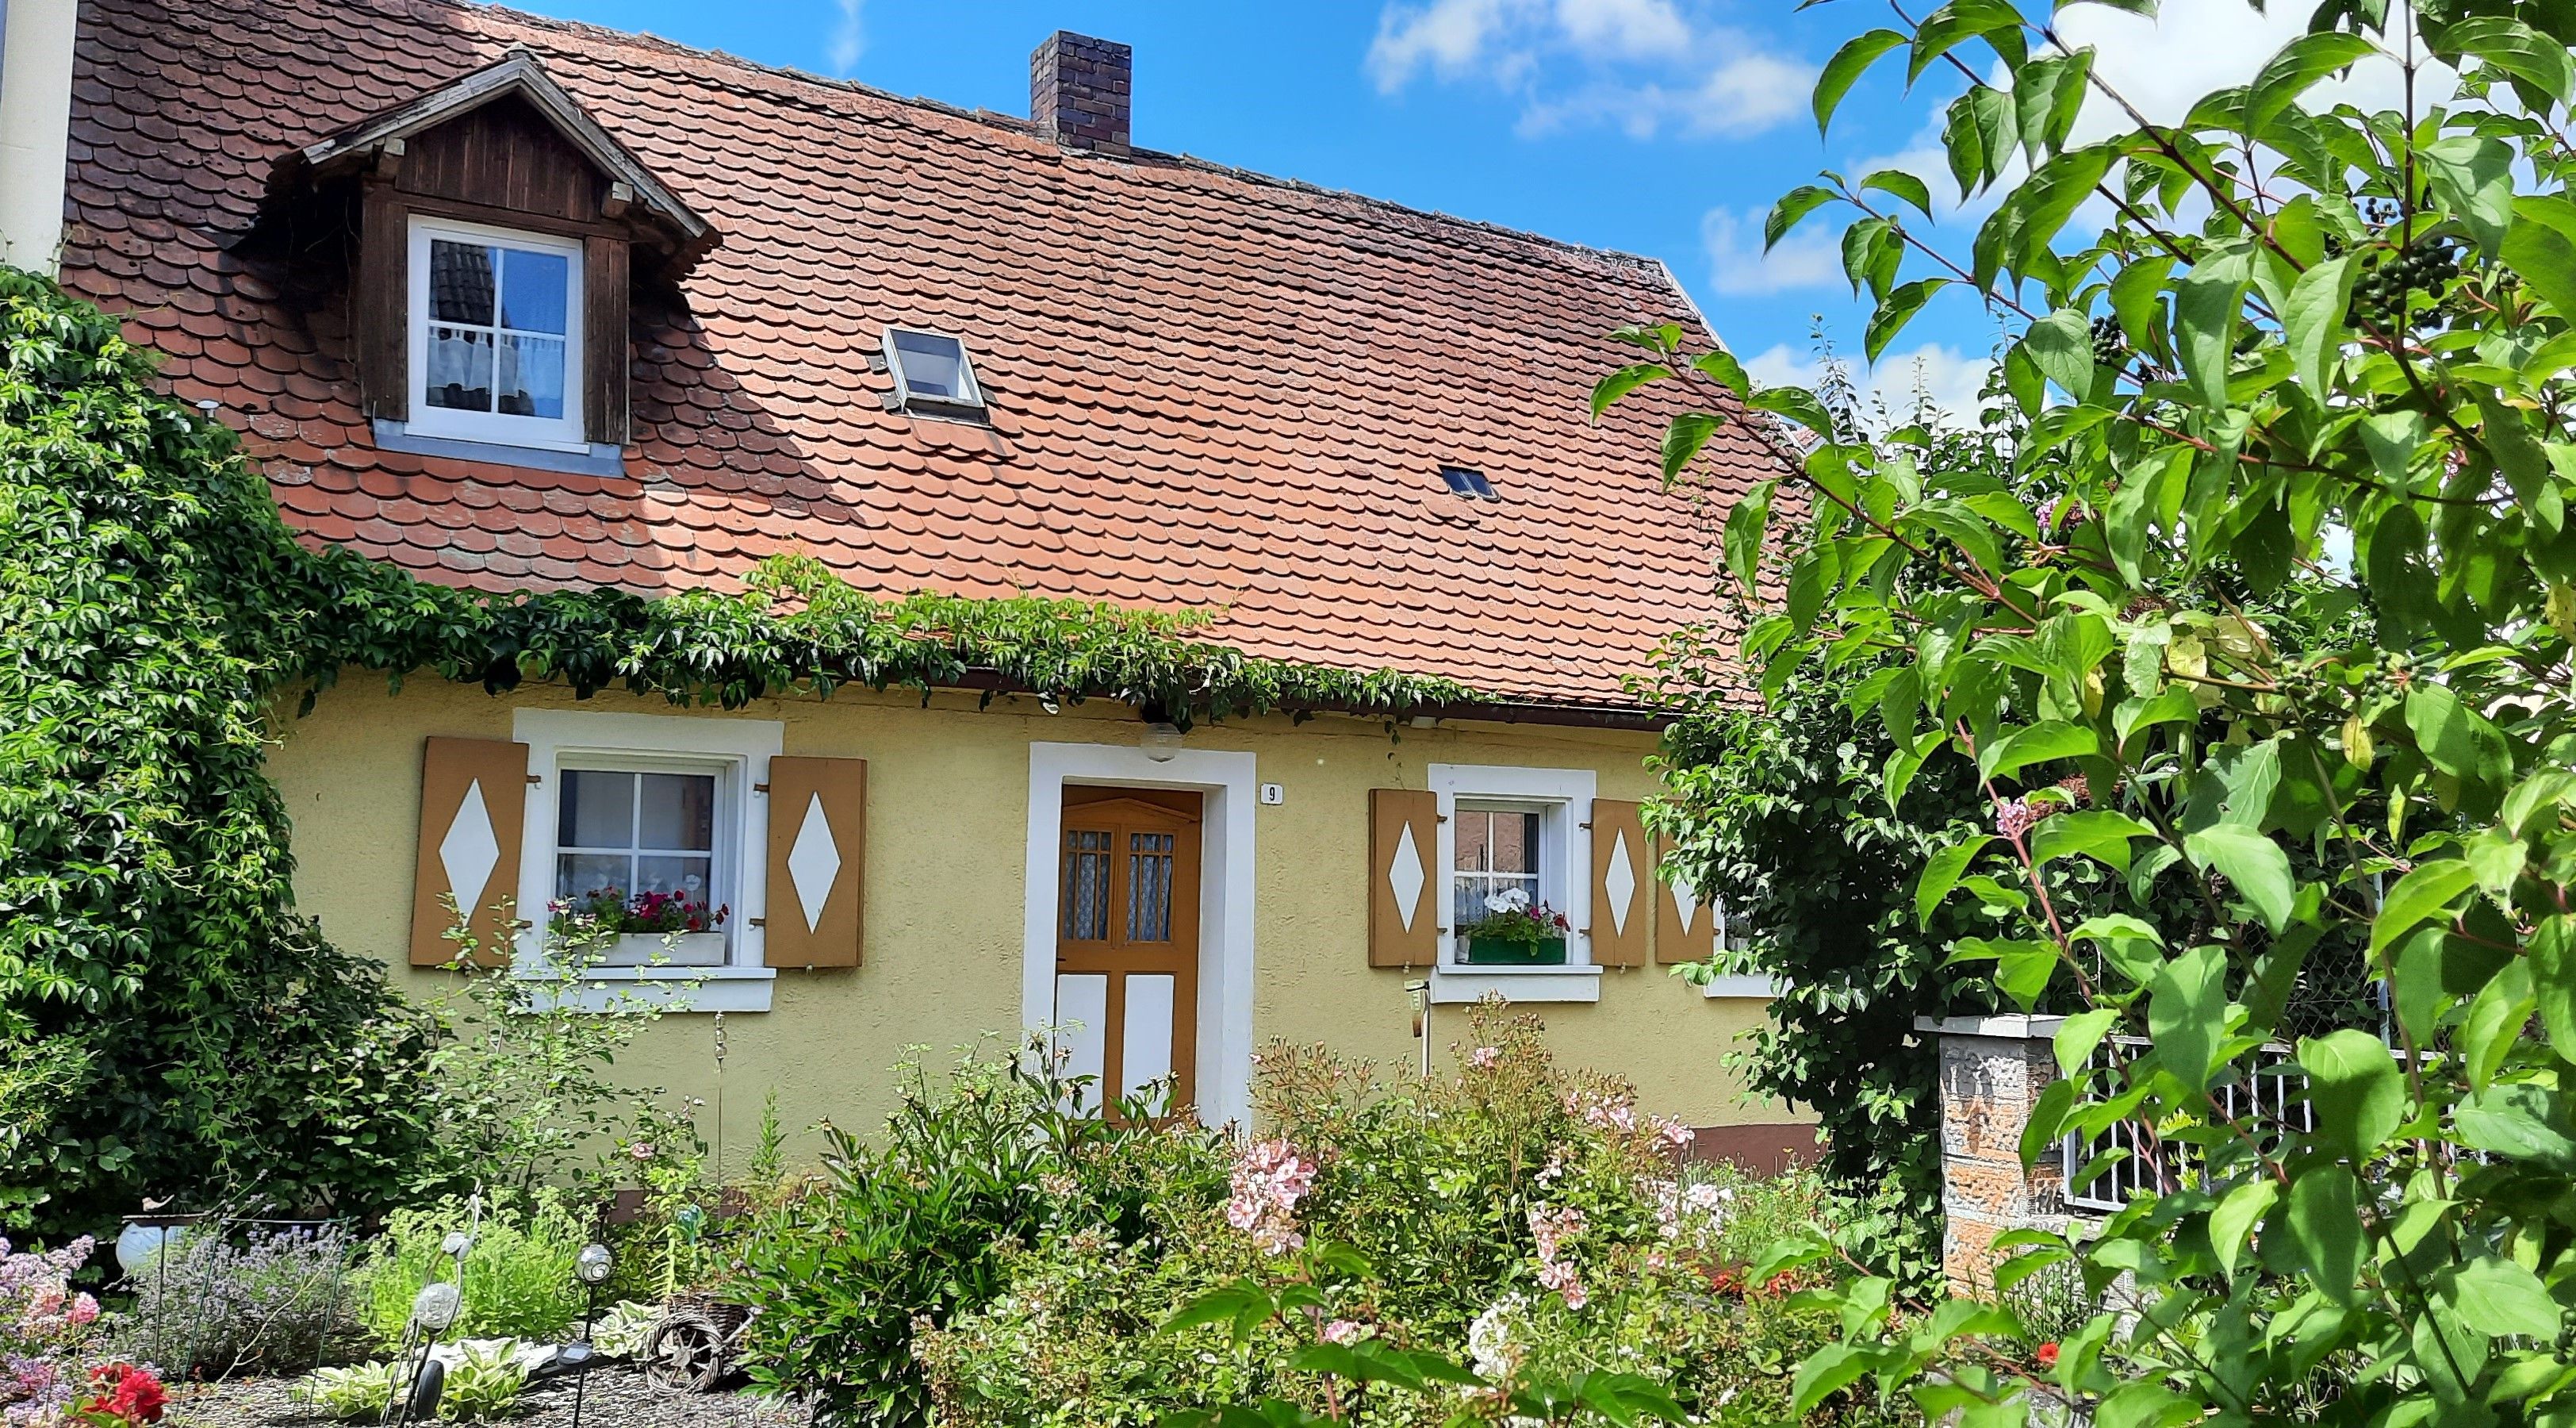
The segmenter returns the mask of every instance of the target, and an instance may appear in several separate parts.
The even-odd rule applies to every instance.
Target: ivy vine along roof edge
[[[1215,614],[1206,636],[1251,654],[1327,667],[1449,677],[1523,710],[1637,710],[1625,683],[1673,628],[1727,622],[1714,553],[1726,508],[1786,463],[1750,423],[1722,430],[1694,487],[1666,492],[1656,464],[1666,399],[1650,391],[1591,423],[1584,399],[1596,378],[1636,355],[1608,335],[1630,322],[1671,322],[1715,340],[1663,264],[1148,150],[1115,157],[1062,150],[1025,124],[637,36],[448,0],[196,0],[182,22],[155,0],[87,0],[77,53],[63,279],[160,351],[177,394],[220,404],[304,539],[345,545],[437,581],[480,589],[734,589],[761,557],[803,551],[870,593],[1037,594]],[[577,475],[380,449],[358,407],[347,299],[251,237],[278,159],[503,61],[528,52],[602,130],[723,237],[667,293],[638,288],[630,366],[635,425],[622,476]],[[992,405],[989,427],[891,412],[871,359],[889,323],[962,336]],[[1504,500],[1461,500],[1438,476],[1450,463],[1484,470]],[[1153,105],[1151,50],[1137,103]]]

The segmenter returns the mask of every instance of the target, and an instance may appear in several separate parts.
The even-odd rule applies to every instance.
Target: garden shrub
[[[773,1394],[809,1396],[826,1418],[910,1427],[929,1422],[931,1400],[915,1360],[915,1338],[991,1301],[1001,1290],[1013,1250],[1031,1245],[1060,1215],[1122,1239],[1143,1233],[1157,1203],[1168,1194],[1205,1199],[1224,1183],[1216,1134],[1185,1124],[1157,1125],[1138,1101],[1108,1120],[1074,1110],[1090,1088],[1061,1079],[1042,1044],[1019,1056],[971,1052],[936,1079],[915,1058],[900,1068],[899,1104],[875,1143],[826,1125],[822,1183],[763,1214],[742,1239],[730,1292],[759,1308],[745,1345],[754,1384]]]
[[[117,1346],[125,1356],[175,1374],[209,1379],[241,1372],[274,1374],[310,1370],[352,1327],[352,1242],[345,1231],[331,1226],[271,1228],[213,1223],[195,1227],[166,1244],[133,1279],[135,1302],[120,1318]]]
[[[1463,1395],[1583,1382],[1666,1396],[1706,1421],[1750,1424],[1782,1417],[1796,1361],[1829,1336],[1828,1323],[1781,1297],[1792,1285],[1747,1284],[1742,1255],[1781,1226],[1829,1212],[1814,1176],[1762,1181],[1728,1168],[1676,1166],[1681,1129],[1641,1112],[1624,1084],[1553,1067],[1533,1018],[1475,1009],[1459,1077],[1381,1085],[1370,1069],[1310,1047],[1265,1047],[1255,1088],[1265,1139],[1241,1148],[1221,1181],[1202,1173],[1162,1187],[1136,1228],[1112,1231],[1083,1213],[1079,1185],[1052,1186],[1063,1203],[1040,1217],[1036,1243],[1004,1256],[1005,1286],[986,1305],[919,1336],[917,1352],[944,1424],[1136,1424],[1263,1399],[1375,1423],[1441,1422],[1481,1401]],[[1477,1366],[1468,1385],[1339,1383],[1311,1359],[1321,1346],[1335,1353],[1426,1353]]]
[[[469,1201],[450,1199],[393,1212],[356,1272],[359,1314],[366,1329],[388,1350],[400,1344],[414,1296],[425,1283],[450,1276],[454,1260],[441,1248],[450,1232],[470,1231],[474,1238],[464,1260],[462,1309],[446,1338],[519,1338],[543,1342],[560,1341],[585,1309],[585,1296],[573,1273],[574,1258],[589,1239],[587,1228],[560,1193],[544,1191],[530,1197],[525,1208],[484,1208],[479,1215]]]
[[[285,816],[261,768],[269,690],[325,644],[308,611],[281,597],[309,560],[283,528],[264,484],[240,465],[228,430],[157,391],[150,359],[122,342],[115,322],[37,277],[0,268],[0,830],[0,1048],[43,1048],[52,1072],[49,1113],[7,1126],[0,1185],[49,1232],[110,1222],[148,1187],[252,1186],[283,1203],[374,1208],[424,1139],[407,1106],[418,1083],[420,1028],[375,965],[333,953],[291,909]]]

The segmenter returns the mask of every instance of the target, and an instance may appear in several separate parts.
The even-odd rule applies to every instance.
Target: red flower
[[[2058,1363],[2060,1347],[2056,1341],[2040,1343],[2035,1352],[2036,1361],[2039,1367],[2047,1371],[2053,1371]]]
[[[150,1370],[126,1363],[113,1363],[95,1370],[91,1377],[92,1388],[99,1391],[78,1410],[85,1417],[128,1425],[143,1425],[160,1421],[168,1400],[162,1384]]]

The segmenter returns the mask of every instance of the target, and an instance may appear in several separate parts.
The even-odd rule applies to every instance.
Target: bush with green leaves
[[[1062,1205],[1079,1204],[1083,1222],[1113,1235],[1133,1235],[1144,1222],[1151,1193],[1187,1181],[1192,1166],[1221,1180],[1214,1149],[1218,1134],[1186,1122],[1160,1123],[1142,1098],[1129,1098],[1104,1117],[1079,1108],[1097,1104],[1091,1078],[1066,1078],[1041,1042],[1019,1052],[974,1047],[936,1077],[914,1057],[898,1069],[898,1105],[873,1143],[826,1124],[822,1183],[762,1213],[741,1238],[727,1294],[760,1307],[743,1345],[750,1378],[765,1393],[808,1398],[827,1417],[908,1427],[929,1422],[930,1396],[914,1360],[915,1338],[991,1301],[1003,1288],[1009,1251],[1032,1244]]]
[[[380,1422],[399,1390],[408,1386],[408,1380],[391,1360],[374,1360],[352,1365],[320,1367],[293,1385],[291,1399],[323,1417],[342,1422]]]
[[[360,1318],[367,1330],[388,1350],[401,1344],[414,1296],[425,1284],[452,1276],[455,1262],[442,1246],[452,1232],[469,1232],[473,1238],[462,1265],[462,1308],[447,1338],[520,1338],[540,1342],[560,1341],[583,1313],[586,1299],[573,1273],[574,1259],[589,1239],[587,1228],[563,1196],[547,1190],[532,1196],[524,1207],[477,1208],[465,1200],[451,1199],[393,1212],[355,1272]]]
[[[512,1338],[467,1340],[459,1344],[456,1360],[446,1369],[437,1411],[440,1418],[461,1422],[485,1421],[516,1414],[529,1377],[520,1342]]]
[[[1894,743],[1876,721],[1857,720],[1844,705],[1856,680],[1815,673],[1791,678],[1761,711],[1741,706],[1739,677],[1700,638],[1669,640],[1659,672],[1659,695],[1678,714],[1655,756],[1664,791],[1646,815],[1669,843],[1668,867],[1725,898],[1729,928],[1749,930],[1743,945],[1685,973],[1759,973],[1778,982],[1766,1019],[1728,1059],[1754,1091],[1815,1110],[1826,1172],[1845,1193],[1878,1197],[1892,1213],[1871,1257],[1916,1279],[1938,1271],[1941,1202],[1937,1049],[1915,1035],[1916,1017],[1983,1014],[1997,1009],[1993,989],[1944,965],[1949,941],[1974,929],[1965,911],[1944,909],[1927,928],[1915,916],[1913,884],[1930,855],[1983,812],[1965,765],[1927,767],[1899,809],[1889,807],[1878,780]]]
[[[135,1207],[143,1191],[231,1185],[290,1204],[373,1210],[427,1136],[409,1109],[418,1086],[422,1029],[375,966],[332,953],[291,909],[285,815],[261,769],[269,690],[325,641],[306,611],[278,598],[303,562],[262,485],[239,466],[228,430],[158,391],[150,360],[120,339],[116,323],[41,279],[0,268],[0,829],[0,1047],[15,1065],[36,1054],[48,1072],[46,1114],[0,1126],[0,1184],[18,1216],[49,1232],[93,1227]]]
[[[1973,1425],[2022,1422],[2043,1388],[2105,1422],[2564,1424],[2576,1418],[2576,1090],[2576,727],[2576,533],[2566,514],[2576,483],[2576,202],[2564,191],[2576,21],[2555,7],[2328,0],[2249,85],[2202,97],[2177,124],[2146,123],[2044,14],[1996,0],[1952,0],[1921,19],[1849,40],[1817,82],[1819,120],[1882,57],[1957,80],[1943,142],[1963,191],[1998,190],[1968,253],[1950,256],[1894,212],[1927,193],[1906,174],[1828,180],[1783,198],[1770,233],[1843,204],[1851,275],[1879,299],[1868,348],[1879,352],[1927,302],[1967,294],[2018,318],[2002,377],[2030,425],[2014,454],[2056,497],[1928,470],[1898,438],[1844,442],[1810,393],[1771,389],[1745,403],[1812,429],[1775,575],[1788,598],[1746,633],[1745,652],[1774,678],[1808,663],[1903,662],[1849,701],[1896,737],[1889,797],[1938,757],[1971,760],[1990,811],[1985,828],[1932,857],[1916,891],[1927,913],[1966,896],[1997,920],[1953,949],[2019,1005],[2067,997],[2057,1081],[2033,1108],[2023,1156],[2124,1120],[2145,1128],[2130,1170],[2147,1186],[2087,1234],[2012,1233],[1999,1287],[2069,1264],[2101,1304],[2042,1367],[2012,1301],[1904,1305],[1885,1276],[1860,1273],[1835,1294],[1845,1335],[1800,1370],[1800,1405],[1862,1383]],[[2302,978],[2385,986],[2386,1038],[2355,1026],[2303,1034],[2284,1017]],[[2341,590],[2367,626],[2357,638],[2299,645],[2258,604],[2296,579]],[[1631,333],[1656,359],[1605,384],[1605,395],[1684,373],[1744,393],[1739,367],[1661,330]],[[1728,520],[1730,570],[1754,586],[1776,488],[1759,488]],[[2118,906],[2061,908],[2044,872],[2071,859],[2117,873]],[[2372,111],[2312,99],[2320,80],[2359,64],[2396,79],[2397,103]],[[1737,404],[1727,396],[1675,424],[1666,453],[1676,476]],[[2266,1113],[2229,1090],[2278,1069],[2305,1087],[2294,1114]],[[1837,1250],[1821,1236],[1786,1245],[1774,1263],[1821,1262]],[[2072,127],[2086,103],[2122,121],[2096,140]],[[2096,238],[2069,228],[2088,201],[2115,215]],[[2427,87],[2434,64],[2458,76],[2446,98]]]

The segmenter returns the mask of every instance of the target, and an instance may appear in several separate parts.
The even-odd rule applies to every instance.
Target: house
[[[1792,1108],[1744,1104],[1721,1058],[1763,1005],[1740,979],[1695,989],[1661,967],[1709,955],[1720,910],[1659,880],[1639,815],[1658,724],[1625,682],[1674,628],[1724,619],[1712,547],[1728,501],[1786,464],[1755,427],[1724,428],[1707,482],[1665,490],[1652,405],[1589,420],[1590,385],[1634,353],[1609,335],[1636,321],[1708,329],[1664,266],[1133,146],[1129,49],[1060,32],[1034,52],[1030,118],[961,110],[639,37],[445,0],[79,0],[12,0],[0,214],[15,262],[44,262],[163,354],[173,390],[238,428],[296,530],[440,581],[492,590],[737,588],[759,558],[801,552],[866,592],[1068,597],[1207,616],[1200,638],[1322,668],[1445,676],[1477,692],[1399,723],[1331,709],[1175,728],[1148,709],[1036,701],[1006,688],[766,699],[729,713],[535,684],[503,696],[435,679],[342,681],[304,718],[281,714],[271,769],[295,822],[298,900],[336,941],[437,982],[449,895],[502,938],[490,903],[658,890],[728,914],[656,967],[630,951],[598,986],[688,1006],[650,1030],[625,1072],[750,1113],[773,1087],[786,1121],[872,1122],[904,1047],[1056,1026],[1076,1067],[1123,1088],[1164,1080],[1211,1121],[1247,1115],[1254,1047],[1279,1036],[1400,1063],[1446,1058],[1464,1004],[1492,992],[1543,1013],[1561,1057],[1634,1078],[1651,1104],[1709,1129],[1703,1148],[1763,1153],[1807,1136]],[[1516,894],[1567,915],[1557,942],[1480,947],[1474,925]]]

